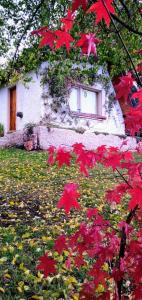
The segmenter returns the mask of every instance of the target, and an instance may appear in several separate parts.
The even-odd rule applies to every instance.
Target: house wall
[[[22,130],[27,123],[37,123],[40,121],[41,115],[41,110],[42,104],[41,99],[42,89],[40,85],[40,76],[35,73],[32,73],[28,75],[33,79],[28,83],[27,82],[26,87],[21,81],[17,82],[16,87],[16,112],[22,112],[23,114],[23,118],[20,118],[16,116],[16,130]],[[5,87],[5,88],[0,89],[0,123],[2,123],[3,124],[5,129],[5,133],[9,131],[10,115],[10,97],[9,88]]]
[[[6,88],[2,88],[0,91],[0,124],[1,122],[4,126],[5,133],[6,132],[7,132],[9,128],[9,117],[8,119],[9,111],[9,96],[8,89]]]
[[[42,106],[41,100],[42,88],[40,85],[40,75],[34,74],[36,73],[31,73],[32,80],[28,83],[26,87],[20,82],[17,83],[17,112],[23,112],[23,117],[22,119],[18,117],[17,116],[16,123],[17,130],[19,130],[23,129],[26,124],[29,123],[37,123],[40,121],[41,115],[41,104]]]
[[[115,92],[114,91],[111,81],[110,80],[109,88],[107,92],[105,90],[102,84],[96,82],[92,87],[95,89],[102,90],[102,115],[106,119],[98,119],[86,117],[84,118],[78,116],[74,116],[70,114],[69,103],[61,106],[58,110],[58,112],[54,112],[52,109],[52,103],[53,99],[49,97],[44,97],[44,115],[43,113],[44,120],[43,124],[50,123],[54,125],[62,128],[66,128],[78,130],[82,129],[88,132],[98,132],[114,134],[123,135],[125,134],[125,128],[124,121],[121,109],[118,101],[115,101],[113,105],[111,110],[109,112],[109,95]],[[43,93],[47,94],[48,90],[48,84],[44,88]],[[102,74],[102,69],[100,69],[99,74]],[[87,107],[87,101],[86,104]]]

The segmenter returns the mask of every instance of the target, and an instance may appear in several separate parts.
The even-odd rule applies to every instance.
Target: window
[[[104,118],[106,118],[102,116],[102,94],[101,90],[95,90],[95,89],[91,87],[87,87],[82,85],[77,85],[79,86],[74,86],[71,91],[69,99],[69,105],[72,115],[77,115],[80,117],[99,118],[99,117],[103,119]]]

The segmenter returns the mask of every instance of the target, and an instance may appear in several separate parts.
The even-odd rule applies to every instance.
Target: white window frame
[[[77,83],[77,84],[72,85],[72,88],[76,88],[77,90],[77,111],[72,111],[70,108],[70,103],[69,105],[70,113],[72,116],[76,116],[80,118],[84,118],[101,119],[106,119],[105,114],[104,108],[103,108],[105,100],[105,92],[101,87],[99,84],[94,85],[93,87],[88,85],[80,84]],[[85,89],[84,90],[93,92],[97,94],[97,113],[89,113],[81,112],[81,89]]]

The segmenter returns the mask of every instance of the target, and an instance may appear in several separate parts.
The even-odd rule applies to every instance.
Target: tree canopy
[[[47,26],[50,28],[59,28],[59,19],[66,15],[68,9],[71,5],[71,1],[63,0],[56,1],[52,0],[38,0],[34,1],[26,0],[2,0],[0,6],[0,52],[1,62],[6,62],[0,71],[0,76],[1,82],[7,81],[12,75],[26,72],[32,69],[36,69],[43,60],[59,60],[61,56],[66,57],[66,56],[75,61],[81,59],[79,49],[72,49],[69,54],[63,49],[59,49],[55,54],[47,46],[41,49],[37,47],[39,39],[31,36],[31,31],[43,26]],[[132,60],[135,66],[141,62],[141,56],[133,54],[140,48],[142,33],[142,20],[141,3],[138,1],[128,0],[130,1],[116,0],[113,3],[116,13],[111,15],[112,21],[110,27],[108,28],[103,20],[96,27],[95,22],[95,13],[90,14],[84,13],[83,9],[80,7],[77,13],[75,25],[72,29],[72,35],[77,41],[79,38],[79,34],[82,32],[88,33],[89,32],[95,33],[102,42],[98,46],[98,54],[97,63],[101,65],[107,63],[108,69],[111,75],[115,75],[123,73],[132,68]],[[88,3],[88,8],[97,1],[89,0]],[[96,64],[96,60],[90,56],[89,61],[94,64]]]

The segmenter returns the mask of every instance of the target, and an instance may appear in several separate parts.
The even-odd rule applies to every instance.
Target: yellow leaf
[[[23,287],[24,286],[24,282],[22,281],[21,280],[18,284],[18,286]]]
[[[42,296],[34,295],[33,294],[32,299],[39,300],[43,300],[43,297]]]
[[[24,290],[27,291],[30,289],[29,286],[25,285],[24,286]]]
[[[18,292],[22,293],[22,288],[21,287],[17,287]]]
[[[52,240],[52,238],[47,236],[42,236],[42,239],[44,242]]]
[[[75,294],[73,297],[74,300],[79,300],[79,295]]]
[[[55,261],[62,262],[63,262],[63,258],[64,259],[62,255],[61,255],[55,259],[57,260]]]
[[[29,238],[30,237],[30,233],[26,232],[28,233],[23,234],[22,237],[23,238]]]
[[[11,254],[12,253],[14,252],[14,247],[13,246],[9,246],[9,250]]]
[[[70,276],[65,280],[65,284],[68,285],[72,284],[73,283],[77,284],[77,280],[74,278],[76,277]]]
[[[1,286],[0,288],[0,292],[4,293],[5,291]]]
[[[103,285],[101,284],[99,284],[96,290],[97,293],[103,293],[105,289]]]
[[[108,263],[104,263],[104,265],[102,267],[103,270],[107,272],[108,270],[109,272],[109,268]]]
[[[69,256],[69,252],[65,250],[63,251],[65,256]]]
[[[10,279],[11,277],[11,275],[7,273],[3,276],[6,278]]]
[[[17,246],[18,249],[21,250],[23,249],[23,246],[20,242]]]
[[[20,256],[17,254],[13,257],[12,263],[14,266],[16,262],[18,257]]]
[[[2,264],[8,260],[7,257],[4,257],[0,258],[0,264]]]

